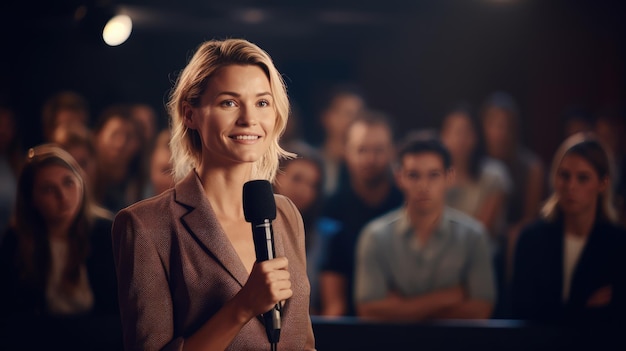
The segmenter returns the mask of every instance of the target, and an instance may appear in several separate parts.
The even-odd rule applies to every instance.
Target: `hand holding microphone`
[[[246,285],[250,284],[262,286],[257,297],[265,304],[263,311],[263,318],[269,342],[274,346],[279,341],[282,319],[282,310],[280,301],[289,298],[293,294],[287,268],[287,258],[276,258],[274,243],[274,235],[271,222],[276,218],[276,206],[271,185],[267,180],[253,180],[244,184],[243,191],[243,200],[244,214],[246,221],[252,224],[252,232],[257,261]]]

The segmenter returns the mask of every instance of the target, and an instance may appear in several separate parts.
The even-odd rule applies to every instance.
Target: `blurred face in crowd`
[[[454,161],[455,160],[467,160],[476,146],[477,142],[477,136],[470,118],[466,113],[456,112],[446,116],[441,133],[441,139],[443,143],[449,151]]]
[[[83,191],[81,183],[78,177],[69,169],[60,165],[49,165],[40,169],[35,176],[33,187],[33,205],[37,209],[48,225],[69,224],[75,219],[80,209],[82,199]]]
[[[335,97],[329,107],[324,113],[322,117],[322,123],[326,134],[332,137],[343,138],[347,129],[350,124],[357,116],[364,106],[364,102],[360,97],[355,95],[346,94]]]
[[[374,185],[386,180],[388,176],[394,152],[391,132],[389,128],[382,124],[369,125],[365,123],[357,122],[350,127],[347,134],[345,156],[346,163],[352,180],[362,183]]]
[[[139,104],[132,107],[132,116],[138,123],[141,127],[141,131],[143,134],[143,140],[149,141],[153,139],[156,135],[156,115],[153,109],[147,105]]]
[[[446,170],[441,156],[433,152],[422,152],[424,153],[408,154],[404,155],[401,161],[399,169],[396,172],[396,179],[398,186],[404,194],[405,200],[409,208],[425,214],[442,210],[444,206],[446,192],[452,180],[453,175],[451,170]]]
[[[155,196],[170,188],[174,185],[173,175],[172,173],[171,152],[167,146],[160,146],[155,149],[152,155],[150,169],[150,179],[154,188]]]
[[[508,111],[497,107],[489,107],[485,113],[483,121],[483,127],[487,149],[488,153],[493,157],[502,159],[506,157],[512,143],[515,142],[513,133],[511,132],[513,128],[513,118]]]
[[[77,124],[85,124],[87,120],[87,116],[86,112],[80,110],[70,109],[61,109],[56,112],[55,119],[54,127],[57,128],[61,126]]]
[[[140,143],[138,133],[132,122],[119,117],[111,117],[105,124],[96,136],[96,148],[99,160],[106,167],[120,167],[124,168],[128,166],[130,162],[140,149]]]
[[[268,77],[260,67],[255,65],[227,65],[216,71],[208,83],[206,90],[202,96],[200,106],[187,109],[185,121],[188,127],[198,131],[203,145],[202,158],[208,162],[227,164],[252,163],[260,159],[267,151],[275,137],[275,127],[277,119],[277,113],[274,107],[274,100]]]
[[[52,124],[44,132],[46,139],[51,142],[55,142],[54,138],[59,134],[65,133],[65,130],[68,129],[79,126],[86,126],[87,118],[87,112],[76,109],[72,109],[65,108],[57,110],[53,118]]]
[[[313,205],[318,196],[322,174],[314,162],[304,159],[297,159],[289,162],[285,168],[277,173],[275,183],[276,192],[285,196],[291,199],[300,211],[305,211]]]
[[[75,145],[64,148],[76,161],[84,172],[88,186],[91,186],[94,182],[97,170],[96,162],[94,156],[94,155],[88,147],[84,145]]]
[[[554,183],[555,187],[555,191],[558,197],[559,206],[566,216],[575,216],[596,211],[599,195],[607,189],[608,179],[601,179],[593,166],[584,158],[575,154],[567,154],[562,160],[556,172]]]

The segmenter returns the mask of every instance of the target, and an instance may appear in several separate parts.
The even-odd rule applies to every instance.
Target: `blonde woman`
[[[626,232],[618,226],[615,211],[612,206],[611,176],[612,160],[602,144],[592,135],[579,133],[570,137],[563,142],[553,161],[551,177],[554,191],[542,210],[542,218],[524,229],[521,234],[515,255],[512,285],[512,310],[514,318],[553,323],[570,322],[610,323],[620,321],[624,316],[626,277],[624,273],[626,245]]]
[[[282,329],[278,348],[284,350],[314,350],[314,340],[309,313],[309,284],[306,273],[303,221],[292,201],[276,195],[277,217],[273,223],[277,258],[257,264],[250,224],[245,221],[242,204],[242,185],[252,179],[273,179],[281,157],[291,156],[279,147],[278,140],[285,127],[289,110],[289,103],[283,81],[267,53],[255,45],[244,40],[231,39],[223,41],[209,41],[201,44],[179,77],[171,93],[169,104],[172,130],[171,149],[176,185],[158,196],[133,205],[119,212],[114,222],[113,242],[119,286],[119,294],[124,343],[127,350],[270,350],[261,314],[283,301]]]

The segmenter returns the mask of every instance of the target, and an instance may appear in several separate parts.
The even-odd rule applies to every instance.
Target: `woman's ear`
[[[189,103],[185,102],[183,102],[183,121],[186,127],[190,129],[194,130],[198,129],[196,124],[196,120],[194,118],[194,109]]]

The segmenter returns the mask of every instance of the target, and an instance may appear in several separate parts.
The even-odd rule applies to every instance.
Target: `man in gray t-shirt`
[[[359,317],[399,321],[416,321],[447,318],[458,319],[464,318],[483,319],[490,317],[496,296],[493,269],[486,230],[478,221],[460,212],[445,206],[445,192],[454,180],[454,172],[450,166],[450,156],[444,146],[436,139],[411,138],[400,148],[398,156],[399,164],[396,171],[396,180],[405,197],[405,206],[370,222],[361,233],[357,248],[354,296]]]

